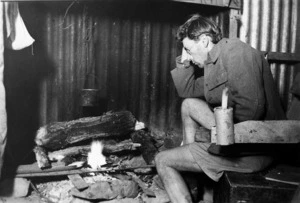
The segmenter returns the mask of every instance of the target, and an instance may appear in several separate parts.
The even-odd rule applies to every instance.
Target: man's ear
[[[202,42],[205,48],[208,47],[210,41],[210,37],[209,37],[205,35],[203,35],[202,40]]]

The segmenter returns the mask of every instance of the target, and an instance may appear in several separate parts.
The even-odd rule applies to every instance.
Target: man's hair
[[[198,14],[194,14],[182,25],[179,28],[177,32],[177,39],[181,41],[185,38],[187,37],[192,40],[198,40],[200,36],[200,35],[204,34],[211,37],[213,43],[215,44],[222,39],[222,33],[220,29],[215,22],[207,18],[205,18]]]

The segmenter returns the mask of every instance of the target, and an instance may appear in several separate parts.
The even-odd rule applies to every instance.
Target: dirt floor
[[[89,187],[85,190],[91,190],[83,194],[87,197],[92,197],[91,199],[87,198],[81,198],[79,197],[82,192],[77,190],[71,180],[66,177],[43,177],[27,179],[29,183],[27,195],[20,197],[1,197],[0,202],[27,203],[66,203],[87,203],[91,202],[116,203],[164,203],[169,202],[168,196],[162,187],[161,183],[157,175],[153,174],[149,175],[137,175],[131,172],[114,174],[102,173],[94,174],[96,173],[81,175],[82,179],[86,182]],[[129,188],[127,184],[125,193],[124,190],[116,196],[112,198],[108,194],[107,199],[96,199],[93,197],[100,197],[108,190],[101,188],[93,188],[96,184],[103,183],[112,183],[115,181],[125,181],[123,180],[135,182],[136,187]],[[22,190],[23,195],[26,187],[20,185],[20,187],[14,187],[14,190]],[[113,183],[110,187],[114,187]],[[73,193],[75,189],[77,192]]]

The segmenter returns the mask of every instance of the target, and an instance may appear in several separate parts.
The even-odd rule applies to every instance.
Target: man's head
[[[219,27],[212,21],[197,14],[195,14],[182,25],[178,28],[177,35],[178,40],[182,41],[184,48],[187,52],[187,53],[191,55],[194,63],[200,67],[203,67],[205,60],[206,62],[208,52],[212,49],[213,46],[222,39],[222,34]]]

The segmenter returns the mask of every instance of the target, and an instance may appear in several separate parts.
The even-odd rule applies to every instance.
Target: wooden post
[[[239,33],[239,26],[238,21],[240,17],[239,18],[240,11],[235,9],[230,9],[229,24],[229,38],[238,38],[239,34],[238,31]]]

